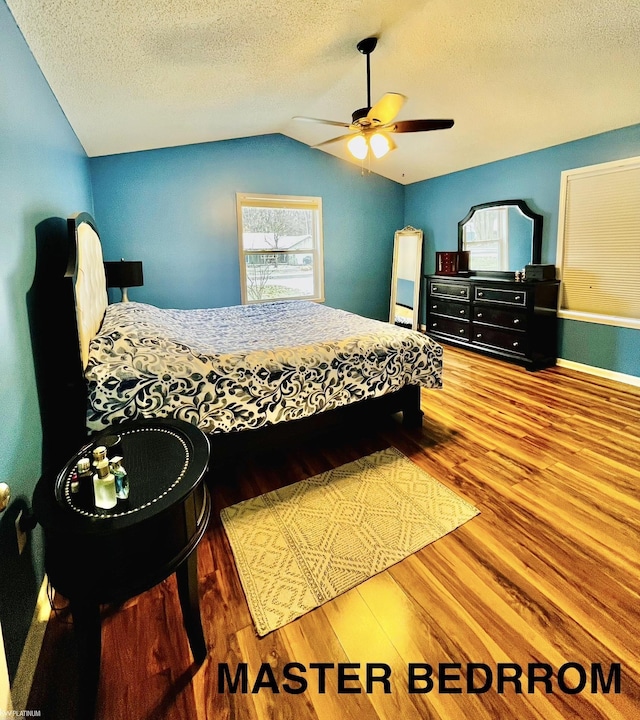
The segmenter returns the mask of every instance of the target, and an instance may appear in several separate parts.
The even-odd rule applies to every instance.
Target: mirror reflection
[[[459,250],[470,252],[469,269],[476,272],[491,271],[515,271],[524,268],[527,264],[540,262],[540,252],[542,216],[532,211],[523,200],[511,200],[488,203],[472,207],[469,213],[459,224]]]
[[[418,324],[420,279],[422,255],[423,232],[412,227],[408,226],[395,233],[391,293],[390,322],[397,325],[417,330]]]

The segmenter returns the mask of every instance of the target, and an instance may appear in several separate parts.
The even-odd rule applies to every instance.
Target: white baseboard
[[[51,608],[47,591],[48,579],[45,574],[38,596],[31,623],[11,688],[11,694],[14,710],[25,711],[35,674],[45,632],[51,612]]]
[[[638,387],[640,387],[640,377],[617,372],[576,362],[560,358],[558,358],[556,364],[559,366],[607,379]]]

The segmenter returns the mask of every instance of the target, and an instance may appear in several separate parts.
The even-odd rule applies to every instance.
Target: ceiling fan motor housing
[[[352,125],[356,125],[360,124],[359,121],[367,116],[371,108],[367,107],[355,110],[352,114]]]

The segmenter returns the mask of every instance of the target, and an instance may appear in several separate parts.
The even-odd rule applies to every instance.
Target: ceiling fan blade
[[[292,117],[293,120],[298,120],[323,124],[341,127],[349,128],[351,124],[342,122],[315,118],[299,116]]]
[[[310,147],[314,148],[318,148],[332,143],[337,142],[346,138],[351,137],[355,134],[353,133],[348,133],[333,138]]]
[[[454,124],[454,120],[450,119],[423,119],[421,120],[413,120],[399,121],[390,125],[387,129],[393,132],[399,133],[418,132],[445,129],[451,128]]]
[[[383,125],[391,122],[397,115],[407,99],[404,95],[397,93],[386,93],[376,104],[372,106],[366,117],[371,120],[376,120]]]

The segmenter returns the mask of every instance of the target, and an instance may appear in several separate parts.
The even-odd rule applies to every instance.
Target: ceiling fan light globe
[[[390,151],[391,147],[389,140],[383,133],[377,132],[372,135],[369,139],[369,144],[374,155],[378,159],[386,155]]]
[[[365,159],[368,153],[369,147],[365,138],[364,135],[358,134],[355,135],[348,141],[347,146],[351,154],[356,158],[360,160]]]

